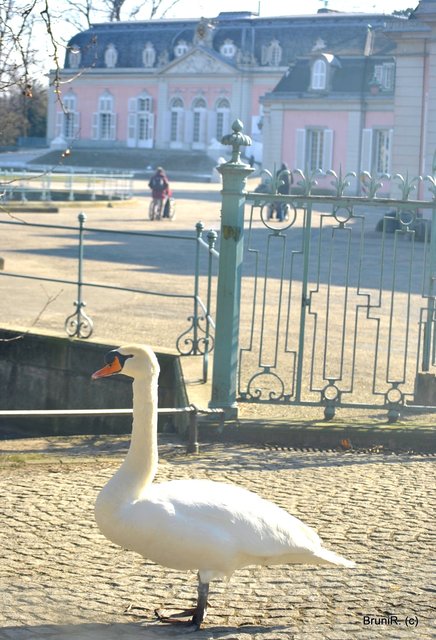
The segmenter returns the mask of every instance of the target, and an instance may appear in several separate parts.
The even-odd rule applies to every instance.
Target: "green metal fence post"
[[[254,169],[240,161],[240,147],[251,145],[251,139],[242,133],[243,125],[238,119],[232,125],[233,133],[222,138],[222,144],[232,145],[232,157],[230,161],[219,166],[218,170],[221,174],[223,179],[219,269],[218,276],[216,322],[211,407],[223,407],[228,417],[235,417],[237,412],[236,405],[237,371],[239,344],[239,327],[243,246],[245,190],[246,180]]]
[[[79,240],[78,263],[77,292],[77,299],[74,303],[76,311],[65,319],[65,330],[70,337],[89,338],[93,332],[93,322],[83,309],[86,305],[82,298],[83,282],[84,241],[84,226],[86,219],[86,214],[82,212],[78,214],[79,228]]]
[[[430,366],[434,364],[436,339],[435,318],[436,275],[436,208],[432,209],[432,217],[430,243],[429,281],[427,315],[424,330],[422,368],[423,372],[430,372]]]

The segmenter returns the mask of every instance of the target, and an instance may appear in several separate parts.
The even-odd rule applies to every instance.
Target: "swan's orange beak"
[[[96,379],[113,375],[120,372],[122,369],[122,367],[118,358],[119,357],[115,357],[111,363],[106,365],[91,375],[92,379]]]

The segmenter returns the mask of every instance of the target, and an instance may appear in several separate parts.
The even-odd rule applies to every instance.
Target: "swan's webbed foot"
[[[150,612],[148,611],[150,610],[145,607],[137,606],[131,603],[125,608],[123,612],[125,615],[129,615],[137,617],[147,617],[146,614],[135,613],[135,611],[139,611]]]
[[[175,624],[191,624],[196,611],[195,607],[190,609],[185,610],[178,612],[171,612],[166,610],[160,609],[155,609],[155,614],[159,621],[164,623]]]
[[[169,615],[163,610],[155,609],[155,613],[160,622],[172,624],[181,624],[193,627],[194,630],[198,630],[205,618],[207,613],[207,600],[209,588],[209,584],[199,582],[198,593],[197,606],[192,609],[185,610],[181,612]]]

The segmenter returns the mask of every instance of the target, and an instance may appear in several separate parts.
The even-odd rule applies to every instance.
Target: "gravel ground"
[[[157,480],[203,477],[237,483],[270,498],[317,529],[329,547],[357,562],[356,569],[297,567],[248,568],[237,572],[228,584],[217,581],[211,585],[210,608],[204,629],[195,634],[196,639],[257,640],[332,640],[398,638],[433,639],[434,597],[434,550],[431,546],[435,513],[434,464],[431,458],[403,455],[387,458],[368,454],[354,455],[344,452],[310,452],[268,451],[242,445],[204,444],[198,456],[186,456],[183,446],[166,438],[161,443],[161,459]],[[0,639],[5,640],[37,639],[61,640],[182,638],[187,630],[155,623],[153,611],[158,607],[177,609],[192,606],[196,587],[196,575],[164,569],[109,543],[97,530],[92,510],[97,492],[115,470],[127,446],[127,438],[83,437],[3,442],[0,460],[0,504],[2,557],[0,563],[0,580],[2,596]],[[130,604],[145,608],[123,613]]]

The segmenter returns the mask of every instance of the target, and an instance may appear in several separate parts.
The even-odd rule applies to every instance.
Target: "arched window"
[[[279,66],[282,58],[282,48],[277,39],[273,39],[268,46],[262,46],[261,57],[261,61],[262,65],[274,66],[275,67]]]
[[[195,109],[205,109],[207,106],[206,102],[204,98],[198,98],[194,100],[193,107]]]
[[[321,59],[317,59],[314,63],[312,67],[311,84],[311,89],[316,90],[324,90],[326,87],[327,65],[325,60]]]
[[[193,148],[203,148],[206,143],[206,125],[207,105],[205,99],[200,97],[195,99],[192,106],[193,114],[193,121],[192,138]]]
[[[106,67],[110,68],[114,68],[115,67],[117,63],[118,55],[117,51],[114,45],[110,44],[106,49],[105,54],[105,61]]]
[[[151,112],[152,110],[152,99],[147,93],[143,93],[138,97],[137,102],[137,108],[138,112]]]
[[[114,101],[113,97],[110,93],[110,92],[106,90],[99,98],[99,111],[102,112],[112,112],[113,110],[113,105]]]
[[[223,136],[229,133],[230,108],[230,104],[227,98],[222,98],[217,101],[216,107],[216,139],[220,142]]]
[[[154,115],[152,112],[152,97],[145,91],[138,96],[130,98],[128,104],[129,109],[128,118],[128,136],[127,143],[129,147],[133,147],[152,148],[154,139]]]
[[[71,90],[62,98],[63,109],[57,112],[56,133],[57,136],[61,136],[67,140],[77,139],[79,132],[79,118],[80,114],[77,110],[77,97]]]
[[[95,140],[105,140],[103,141],[115,140],[115,133],[116,115],[114,111],[114,98],[107,89],[99,98],[98,105],[98,111],[93,114],[92,137]]]
[[[176,45],[174,49],[174,53],[175,57],[180,57],[186,53],[188,53],[187,52],[189,48],[187,42],[184,40],[180,40]]]
[[[270,65],[275,67],[279,66],[281,61],[282,55],[282,49],[278,41],[277,40],[273,40],[270,45],[270,50],[269,54],[270,58]]]
[[[69,51],[68,55],[68,59],[70,68],[74,69],[79,67],[81,59],[81,53],[79,48],[75,46],[73,46],[73,48]]]
[[[170,143],[173,148],[181,147],[183,142],[183,131],[182,131],[184,111],[184,104],[182,98],[176,97],[171,101],[170,106]]]
[[[144,67],[149,68],[153,67],[155,63],[156,57],[156,52],[154,47],[152,43],[148,42],[145,46],[145,47],[143,51],[142,58]]]

